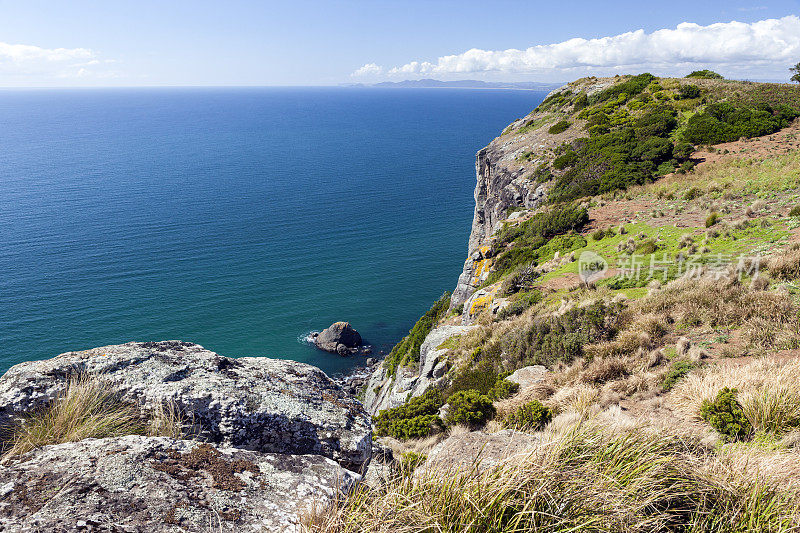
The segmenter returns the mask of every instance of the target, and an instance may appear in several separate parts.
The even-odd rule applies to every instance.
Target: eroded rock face
[[[292,361],[248,357],[237,359],[222,357],[195,344],[176,341],[142,343],[135,342],[78,352],[69,352],[48,360],[28,362],[13,366],[0,380],[0,426],[12,422],[19,415],[45,405],[65,389],[67,375],[82,372],[97,373],[111,383],[124,400],[137,403],[147,410],[160,403],[173,402],[182,412],[190,415],[199,426],[199,439],[223,445],[263,452],[299,454],[316,454],[331,458],[347,468],[358,471],[369,461],[371,446],[371,420],[361,404],[350,397],[317,368]]]
[[[268,454],[160,437],[127,436],[116,438],[94,439],[43,447],[0,467],[0,530],[19,532],[50,532],[83,531],[132,532],[221,531],[232,532],[297,531],[298,518],[313,504],[324,505],[342,491],[347,491],[359,477],[331,460],[317,455]]]
[[[325,329],[314,337],[314,342],[317,347],[323,350],[343,355],[347,355],[348,351],[362,346],[362,336],[347,322],[337,322]]]
[[[474,326],[458,326],[446,325],[434,329],[427,335],[420,348],[420,360],[416,368],[397,368],[394,381],[387,375],[384,365],[380,365],[372,375],[366,388],[365,405],[371,413],[376,414],[381,410],[397,407],[406,401],[410,393],[412,397],[421,396],[431,387],[439,383],[443,380],[447,370],[447,365],[444,359],[447,349],[439,349],[440,345],[455,336],[464,334],[472,330]]]

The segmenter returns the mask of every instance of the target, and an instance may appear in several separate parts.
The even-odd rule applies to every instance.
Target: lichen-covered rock
[[[472,330],[475,326],[459,326],[445,325],[434,329],[427,335],[420,348],[420,361],[416,368],[398,368],[393,381],[387,374],[384,365],[380,365],[372,375],[367,385],[365,395],[365,405],[371,413],[376,414],[381,410],[392,408],[404,403],[410,393],[412,397],[423,395],[429,388],[443,380],[446,370],[446,363],[444,359],[447,349],[439,347],[451,337],[464,334]]]
[[[439,469],[446,471],[453,471],[453,469],[468,470],[474,467],[483,468],[490,468],[514,460],[524,459],[532,452],[541,439],[537,436],[511,430],[502,430],[494,433],[487,433],[479,431],[463,433],[451,436],[438,444],[429,452],[425,467],[430,470]]]
[[[548,371],[543,365],[533,365],[518,369],[506,378],[509,381],[516,383],[523,389],[533,386],[544,381],[545,378]]]
[[[235,359],[220,356],[198,345],[177,341],[140,343],[136,342],[62,354],[52,359],[22,363],[11,368],[0,380],[0,426],[12,422],[15,417],[44,405],[64,390],[67,376],[75,373],[86,372],[102,375],[120,395],[123,400],[138,403],[145,410],[168,401],[191,417],[199,427],[199,439],[254,451],[300,454],[317,454],[332,458],[347,468],[358,471],[370,459],[371,420],[361,404],[349,396],[318,368],[292,361],[250,357]]]
[[[313,342],[319,348],[326,351],[337,353],[344,351],[346,356],[348,350],[357,348],[362,345],[362,336],[347,322],[336,322],[321,332],[313,336]]]
[[[215,531],[236,532],[297,531],[297,521],[312,504],[323,505],[348,489],[360,478],[331,460],[317,455],[268,454],[162,437],[125,436],[116,438],[92,439],[43,447],[0,467],[0,531],[29,532],[55,532],[90,531],[159,533],[184,531],[195,532]]]

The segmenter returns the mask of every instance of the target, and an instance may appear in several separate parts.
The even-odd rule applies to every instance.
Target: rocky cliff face
[[[478,290],[488,276],[492,266],[492,239],[504,222],[515,223],[544,203],[549,185],[535,181],[535,172],[541,163],[553,159],[555,150],[565,142],[582,135],[584,121],[574,121],[570,127],[558,134],[549,134],[549,128],[563,118],[563,114],[536,109],[529,115],[514,122],[498,137],[476,154],[475,166],[476,170],[475,207],[466,260],[451,298],[451,310],[464,306],[459,322],[461,326],[472,326],[474,317],[487,307],[500,305],[492,290]],[[419,396],[433,383],[442,378],[427,374],[429,359],[436,350],[429,350],[422,354],[418,367],[398,369],[396,377],[390,378],[381,364],[373,375],[366,390],[365,407],[372,413],[401,404],[410,395]],[[609,82],[583,80],[569,85],[574,89],[580,84],[580,89],[590,94],[607,86]],[[438,340],[437,346],[449,337],[442,337],[443,329],[437,328],[428,335]],[[450,332],[450,337],[464,332]],[[550,94],[556,94],[564,89],[560,88]],[[432,357],[442,358],[443,352]]]
[[[174,405],[188,424],[186,439],[131,435],[52,445],[6,459],[0,470],[0,531],[75,531],[79,530],[128,531],[200,531],[208,528],[227,531],[293,531],[301,514],[313,503],[324,505],[360,478],[371,458],[371,419],[362,406],[315,367],[290,361],[261,358],[229,359],[190,343],[171,341],[125,344],[63,354],[52,359],[16,364],[0,380],[0,426],[6,427],[43,408],[64,394],[70,376],[89,374],[104,380],[120,402],[138,407],[144,417],[162,405]]]

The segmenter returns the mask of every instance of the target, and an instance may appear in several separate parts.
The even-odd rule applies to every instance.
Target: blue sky
[[[756,79],[785,79],[788,66],[800,60],[800,1],[754,3],[741,1],[713,2],[674,0],[663,2],[480,1],[418,0],[328,1],[139,1],[131,2],[0,0],[0,86],[187,85],[320,85],[414,78],[564,81],[583,75],[651,70],[657,74],[674,74],[696,65],[715,67],[733,77]]]

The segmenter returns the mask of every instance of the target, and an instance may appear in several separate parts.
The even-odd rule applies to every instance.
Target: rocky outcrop
[[[543,365],[533,365],[518,369],[506,378],[506,380],[519,384],[521,390],[531,387],[544,381],[548,371]]]
[[[427,335],[420,348],[420,361],[416,368],[398,368],[394,377],[389,376],[385,367],[382,363],[372,375],[367,385],[364,404],[371,413],[376,414],[381,410],[395,407],[405,402],[409,394],[413,397],[421,395],[431,387],[439,383],[443,380],[448,369],[447,362],[444,358],[448,350],[438,348],[447,340],[457,335],[462,335],[474,328],[470,326],[457,326],[447,325],[434,329]]]
[[[223,357],[194,344],[177,341],[139,343],[135,342],[78,352],[69,352],[48,360],[28,362],[13,366],[0,380],[0,426],[7,425],[21,415],[44,405],[58,396],[65,388],[68,375],[79,373],[100,374],[119,394],[122,400],[140,405],[145,411],[168,402],[194,419],[198,438],[205,441],[254,451],[293,454],[314,454],[331,458],[347,468],[358,471],[369,461],[371,446],[371,419],[361,404],[349,396],[317,368],[292,361],[249,357],[234,359]]]
[[[528,456],[540,440],[537,436],[511,430],[503,430],[492,433],[488,433],[477,431],[458,434],[449,437],[435,446],[429,453],[424,467],[431,470],[440,469],[446,471],[452,471],[456,469],[468,470],[474,467],[483,468],[490,468],[517,459],[522,459]]]
[[[319,333],[312,334],[312,339],[314,343],[319,349],[330,352],[346,355],[362,345],[362,336],[347,322],[337,322]]]
[[[340,467],[336,462],[318,455],[269,454],[161,437],[126,436],[117,438],[93,439],[43,447],[0,467],[0,530],[24,533],[81,531],[132,532],[222,531],[233,532],[298,531],[297,520],[314,505],[324,505],[352,486],[360,477]]]

